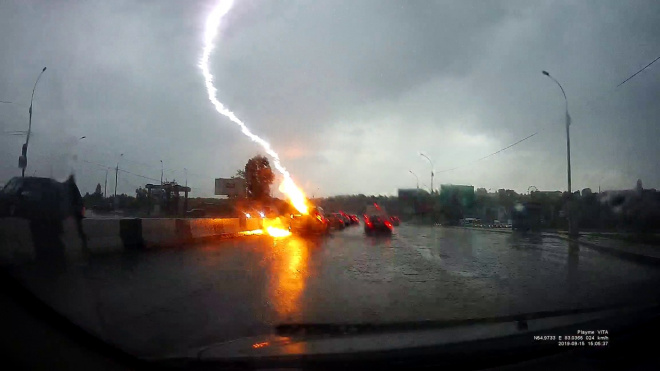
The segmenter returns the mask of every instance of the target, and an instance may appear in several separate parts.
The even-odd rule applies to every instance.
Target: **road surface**
[[[162,356],[236,338],[271,333],[274,325],[294,322],[369,323],[489,317],[539,311],[646,302],[658,299],[657,285],[660,281],[660,269],[623,260],[585,248],[579,248],[561,240],[449,228],[412,226],[402,224],[391,238],[364,236],[361,227],[351,227],[323,239],[307,240],[293,237],[282,239],[255,236],[129,255],[97,257],[88,262],[69,263],[63,272],[46,272],[35,267],[18,270],[15,274],[42,298],[76,322],[108,341],[138,355]]]

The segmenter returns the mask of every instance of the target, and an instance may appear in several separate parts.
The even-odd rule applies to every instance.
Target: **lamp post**
[[[46,68],[45,66],[38,76],[36,80],[33,88],[29,110],[29,123],[26,141],[22,148],[22,153],[19,159],[19,165],[22,169],[22,177],[24,177],[25,171],[26,166],[27,168],[27,153],[31,131],[31,124],[33,108],[33,99],[37,84],[41,76],[45,72]]]
[[[547,76],[555,82],[559,87],[565,100],[565,118],[566,134],[567,156],[567,184],[569,197],[568,199],[567,216],[569,232],[569,235],[575,235],[579,232],[576,227],[573,223],[571,210],[572,204],[571,174],[571,167],[570,144],[570,132],[569,128],[571,123],[571,120],[568,109],[568,103],[566,95],[564,90],[561,84],[552,76],[546,71],[542,71],[543,75]]]
[[[434,166],[432,161],[429,157],[422,153],[420,153],[420,155],[428,160],[431,166],[431,194],[435,193],[434,192],[433,187],[434,169]]]
[[[419,179],[417,175],[411,170],[408,171],[411,173],[414,177],[415,175],[416,181],[416,188],[419,189]]]
[[[163,162],[164,161],[160,160],[161,166],[161,180],[160,178],[161,187],[163,184],[163,174],[164,170],[163,166]]]

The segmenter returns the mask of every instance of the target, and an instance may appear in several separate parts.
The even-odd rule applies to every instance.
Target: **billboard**
[[[230,196],[245,197],[246,193],[246,189],[245,180],[241,178],[234,178],[230,179],[220,178],[215,178],[215,195],[225,195]]]

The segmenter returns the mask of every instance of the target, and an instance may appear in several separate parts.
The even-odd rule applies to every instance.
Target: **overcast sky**
[[[419,176],[420,186],[430,186],[430,165],[418,152],[426,153],[435,163],[435,184],[468,184],[489,189],[508,188],[526,192],[530,185],[542,190],[566,190],[566,150],[563,96],[554,82],[540,72],[546,69],[564,85],[573,121],[571,128],[573,188],[631,189],[640,177],[645,188],[660,187],[660,103],[660,61],[617,89],[616,85],[660,55],[660,1],[390,1],[382,0],[312,1],[238,0],[224,21],[211,64],[220,100],[259,135],[270,141],[295,179],[309,195],[364,194],[394,194],[397,188],[414,188],[417,182],[410,169]],[[118,193],[132,193],[139,186],[160,181],[162,159],[166,178],[184,183],[184,167],[194,196],[211,196],[215,177],[231,177],[251,156],[264,152],[242,135],[237,126],[215,112],[208,99],[198,64],[206,15],[217,1],[42,1],[12,0],[0,2],[0,100],[13,103],[0,103],[0,183],[21,173],[16,164],[24,138],[10,133],[27,129],[31,90],[42,67],[48,66],[36,89],[27,175],[64,177],[74,170],[83,192],[92,192],[98,182],[103,186],[108,166],[108,193],[114,192],[114,168],[123,152],[119,171]],[[475,161],[536,132],[536,136],[487,159]]]

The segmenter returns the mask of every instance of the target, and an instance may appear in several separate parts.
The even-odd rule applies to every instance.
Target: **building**
[[[436,210],[438,209],[442,215],[443,222],[452,225],[458,224],[459,220],[464,218],[465,216],[474,214],[475,210],[475,195],[474,186],[468,185],[460,185],[444,184],[440,186],[439,204]]]
[[[444,184],[440,186],[440,199],[441,205],[448,205],[457,202],[464,208],[473,208],[475,200],[475,195],[474,186],[468,185],[460,185]]]
[[[430,194],[425,190],[417,188],[412,189],[398,189],[398,201],[400,209],[402,215],[408,216],[427,213],[432,211],[432,206]]]

